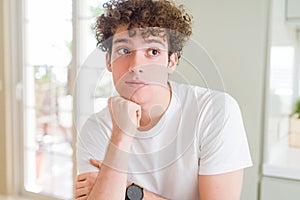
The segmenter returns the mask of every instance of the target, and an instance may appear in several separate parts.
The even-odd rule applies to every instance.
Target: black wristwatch
[[[144,195],[143,188],[133,183],[127,187],[125,197],[126,197],[125,200],[142,200]]]

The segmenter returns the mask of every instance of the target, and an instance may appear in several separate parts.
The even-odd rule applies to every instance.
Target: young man
[[[75,189],[76,199],[192,199],[210,200],[214,199],[231,200],[239,199],[242,186],[243,169],[252,165],[247,141],[239,108],[235,100],[227,94],[195,86],[175,83],[168,80],[169,74],[174,71],[182,52],[183,46],[191,34],[191,18],[182,7],[166,0],[118,0],[109,2],[103,5],[107,12],[99,17],[96,26],[96,36],[100,46],[106,53],[107,68],[112,74],[114,85],[119,95],[109,98],[107,108],[92,116],[86,123],[78,136],[77,147],[77,165],[79,173]]]

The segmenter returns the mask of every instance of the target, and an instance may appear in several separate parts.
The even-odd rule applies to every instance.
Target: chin
[[[141,104],[148,101],[152,99],[151,97],[151,93],[150,92],[145,90],[146,91],[141,90],[137,90],[130,98],[131,101],[137,103],[137,104]]]

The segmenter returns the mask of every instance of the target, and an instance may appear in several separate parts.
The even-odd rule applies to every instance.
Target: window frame
[[[24,111],[23,107],[24,103],[23,94],[25,92],[23,88],[24,84],[25,67],[24,64],[24,36],[25,24],[23,23],[25,18],[25,2],[21,0],[4,0],[3,3],[5,30],[4,28],[5,42],[5,55],[6,61],[5,65],[6,77],[5,83],[8,83],[8,87],[12,94],[7,96],[7,102],[10,103],[5,112],[7,116],[6,124],[7,158],[6,160],[9,171],[7,173],[8,178],[7,185],[8,195],[24,196],[22,197],[46,200],[60,199],[49,195],[27,191],[24,186],[25,176],[24,171],[25,167],[24,160],[24,134],[25,129],[24,125]],[[78,62],[77,55],[78,28],[77,27],[78,9],[77,5],[79,0],[72,0],[72,20],[73,32],[71,69],[75,76]],[[72,160],[74,164],[76,159],[75,149],[76,139],[73,128],[73,133],[72,147],[73,151]],[[73,110],[73,116],[76,124],[76,95],[74,95]],[[73,183],[75,183],[77,170],[75,163],[73,166]]]

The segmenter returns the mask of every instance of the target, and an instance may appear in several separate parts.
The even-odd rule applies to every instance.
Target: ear
[[[170,56],[168,66],[168,72],[169,74],[174,72],[178,63],[178,57],[177,53],[172,53]]]
[[[109,72],[112,72],[111,61],[110,63],[111,59],[110,54],[109,52],[106,52],[106,66]]]

